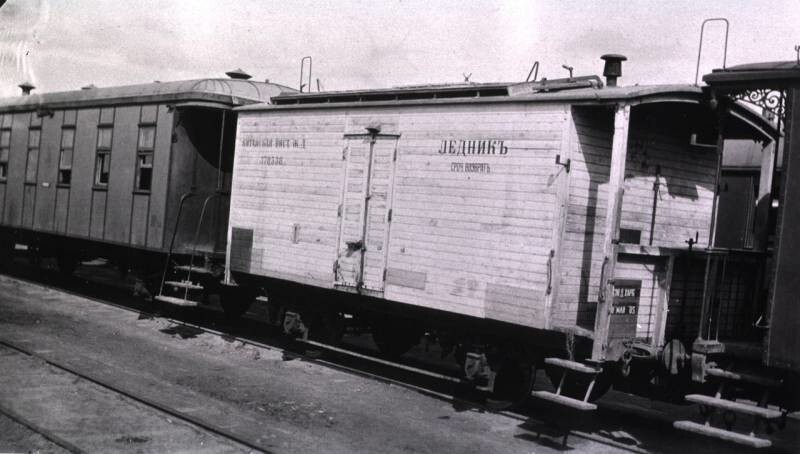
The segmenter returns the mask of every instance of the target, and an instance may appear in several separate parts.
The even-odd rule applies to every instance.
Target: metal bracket
[[[786,94],[783,90],[767,89],[758,89],[746,90],[739,93],[735,93],[731,96],[734,101],[741,101],[762,109],[762,112],[768,112],[773,115],[781,124],[785,116],[785,102]]]
[[[354,252],[360,250],[364,251],[365,249],[366,251],[365,246],[363,241],[359,240],[355,241],[347,241],[346,244],[348,248],[349,251]]]
[[[565,168],[567,173],[569,173],[571,164],[571,159],[566,159],[568,160],[562,162],[561,159],[560,154],[557,154],[556,157],[555,163],[564,167]]]

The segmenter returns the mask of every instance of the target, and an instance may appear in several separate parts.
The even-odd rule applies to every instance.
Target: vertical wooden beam
[[[663,278],[659,283],[658,298],[658,305],[656,309],[656,314],[655,329],[653,334],[652,345],[659,346],[666,344],[665,333],[669,307],[670,291],[675,264],[675,255],[671,253],[667,258]]]
[[[610,172],[607,192],[608,196],[606,211],[603,242],[603,262],[601,275],[600,290],[596,315],[592,356],[592,360],[601,360],[605,359],[609,325],[609,312],[613,298],[614,283],[613,278],[617,257],[617,248],[624,186],[625,166],[627,155],[630,115],[630,105],[618,105],[615,112],[614,123],[614,133],[612,142]]]
[[[725,121],[729,112],[728,108],[721,107],[717,109],[718,119],[718,132],[716,149],[717,159],[715,174],[714,196],[712,206],[712,212],[707,247],[713,248],[715,244],[716,232],[716,228],[719,212],[719,204],[721,189],[721,176],[723,155],[724,141]]]
[[[548,260],[549,292],[546,291],[545,300],[545,318],[544,329],[552,328],[553,306],[558,304],[558,295],[560,290],[562,245],[566,228],[569,204],[569,173],[566,167],[555,164],[557,175],[555,186],[557,209],[557,215],[554,219],[553,226],[553,237],[551,255]],[[560,149],[560,157],[565,163],[572,158],[572,149],[574,145],[573,136],[577,138],[571,106],[565,106]]]
[[[776,153],[776,149],[779,144],[777,139],[763,149],[760,170],[758,193],[756,203],[754,241],[753,245],[755,250],[760,251],[766,250],[769,235],[768,228],[768,219],[772,198],[771,194],[775,164]]]

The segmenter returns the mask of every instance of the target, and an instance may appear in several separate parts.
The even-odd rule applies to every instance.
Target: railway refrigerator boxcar
[[[616,87],[593,76],[515,84],[472,84],[278,96],[271,104],[239,108],[228,248],[229,271],[240,286],[264,287],[287,329],[303,326],[334,342],[341,332],[342,313],[366,320],[381,351],[397,355],[414,345],[424,331],[452,349],[470,379],[483,380],[502,398],[529,392],[530,364],[546,365],[556,378],[562,371],[585,377],[586,391],[576,398],[559,385],[557,392],[537,392],[537,396],[583,409],[594,408],[588,400],[608,387],[617,363],[628,373],[632,356],[643,359],[651,373],[665,350],[685,352],[676,332],[695,321],[670,319],[683,302],[671,297],[671,286],[683,272],[675,261],[693,249],[710,246],[719,156],[717,144],[718,114],[701,88],[687,85]],[[751,111],[733,103],[725,113],[724,139],[770,140],[768,122]],[[678,368],[667,359],[664,375]]]
[[[159,265],[142,268],[160,269],[164,254],[221,256],[224,252],[235,124],[234,107],[257,102],[268,102],[271,97],[291,90],[277,85],[238,79],[204,79],[102,88],[88,86],[81,90],[0,99],[0,242],[4,259],[15,243],[25,243],[40,254],[57,256],[61,270],[70,273],[83,256],[107,256],[126,267],[142,264]],[[216,195],[206,210],[205,219],[199,220],[204,199]],[[203,229],[195,228],[202,221]]]

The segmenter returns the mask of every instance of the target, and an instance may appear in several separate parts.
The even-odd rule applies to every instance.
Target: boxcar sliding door
[[[335,278],[335,285],[341,287],[350,287],[377,292],[382,292],[384,288],[384,272],[387,254],[394,163],[398,136],[391,135],[348,135],[345,151],[346,167],[345,171]]]

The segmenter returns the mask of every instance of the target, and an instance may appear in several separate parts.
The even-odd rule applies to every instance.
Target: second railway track
[[[368,352],[349,350],[312,341],[287,340],[274,337],[243,335],[227,326],[208,327],[202,319],[196,320],[158,315],[139,299],[127,296],[117,287],[93,281],[87,288],[75,288],[73,282],[52,283],[13,272],[14,278],[127,311],[135,313],[142,317],[159,317],[176,326],[256,347],[280,352],[281,354],[367,378],[406,388],[422,394],[467,408],[477,408],[480,412],[493,410],[480,403],[480,397],[473,394],[459,395],[464,389],[455,376],[406,364],[386,360],[369,355]],[[191,415],[179,411],[144,397],[141,402],[156,407],[163,407],[164,412],[230,439],[235,440],[245,446],[262,451],[269,451],[269,447],[258,442],[258,435],[240,435]],[[644,450],[585,431],[572,429],[565,432],[570,435],[622,449],[629,452],[645,452]],[[521,409],[515,412],[505,411],[496,412],[523,423],[531,418],[531,409]],[[315,354],[305,354],[303,346],[311,347],[318,354],[321,349],[325,354],[321,357]],[[90,381],[95,381],[92,375],[67,366],[66,368],[87,376]],[[13,347],[35,356],[42,356],[19,345]],[[114,384],[98,379],[97,384],[114,388]],[[57,367],[62,366],[56,361],[43,357],[42,358]],[[109,300],[113,296],[124,299],[122,303]],[[134,400],[141,396],[130,393]],[[209,311],[218,316],[217,311]],[[0,339],[0,344],[7,343]],[[90,287],[93,291],[87,292]]]
[[[0,403],[0,413],[25,426],[72,453],[98,452],[109,449],[108,442],[112,444],[151,443],[146,451],[160,450],[225,452],[242,452],[250,449],[262,452],[270,452],[269,447],[256,438],[229,430],[132,391],[119,383],[23,346],[18,343],[0,338],[0,354],[8,356],[11,351],[40,361],[39,365],[15,358],[16,367],[3,373],[2,381],[5,386],[16,380],[23,382],[28,394],[14,403],[15,409]],[[41,362],[57,371],[43,369]],[[113,428],[125,425],[116,435]],[[59,420],[54,428],[54,418]],[[209,437],[204,432],[214,435]]]

